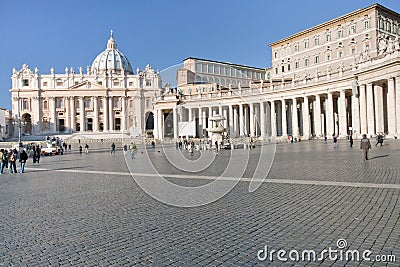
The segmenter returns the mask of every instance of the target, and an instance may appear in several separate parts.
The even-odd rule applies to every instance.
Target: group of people
[[[10,151],[2,149],[0,151],[0,174],[3,174],[4,168],[8,168],[10,174],[14,173],[18,173],[17,172],[16,162],[19,161],[20,163],[20,173],[24,173],[25,165],[28,158],[28,155],[25,149],[22,149],[20,153],[18,153],[18,150],[14,148],[15,149],[10,149]]]
[[[368,160],[368,153],[371,148],[371,143],[369,139],[366,134],[363,134],[360,143],[360,149],[364,150],[363,151],[363,161]],[[379,134],[376,136],[377,142],[375,145],[376,147],[379,143],[382,147],[383,146],[384,136],[381,134]],[[338,147],[337,144],[338,139],[336,135],[334,134],[332,135],[333,141],[333,148],[337,148]],[[349,137],[349,141],[350,147],[352,147],[354,143],[353,137],[351,134]],[[325,137],[325,144],[326,142],[326,135]]]

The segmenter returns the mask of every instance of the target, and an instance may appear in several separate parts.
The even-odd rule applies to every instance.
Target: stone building
[[[155,105],[155,136],[160,139],[171,136],[176,138],[180,136],[178,125],[181,120],[190,121],[195,120],[196,128],[208,128],[209,122],[205,119],[218,113],[226,117],[224,125],[231,137],[249,136],[264,139],[286,139],[288,135],[304,139],[338,136],[343,138],[351,134],[356,138],[365,133],[371,136],[382,132],[391,137],[400,134],[400,14],[378,4],[374,4],[320,24],[270,44],[272,51],[272,67],[265,70],[264,79],[249,79],[249,84],[224,84],[229,90],[216,90],[194,97],[186,91],[175,96],[167,95],[159,97]],[[181,70],[178,74],[178,87],[193,87],[197,85],[184,85],[185,78],[188,81],[201,75]],[[205,80],[216,88],[222,85],[214,80]],[[182,76],[186,76],[182,83],[179,79]]]
[[[161,91],[161,76],[148,65],[144,70],[137,69],[135,74],[127,57],[117,49],[117,45],[111,32],[106,49],[95,58],[91,66],[86,67],[84,71],[81,66],[78,70],[66,68],[64,73],[56,74],[52,67],[49,74],[40,74],[38,68],[30,69],[25,63],[19,71],[14,68],[12,76],[12,87],[10,91],[12,95],[12,114],[21,120],[22,134],[42,135],[79,132],[84,133],[90,132],[129,133],[133,136],[137,136],[153,130],[153,98]]]

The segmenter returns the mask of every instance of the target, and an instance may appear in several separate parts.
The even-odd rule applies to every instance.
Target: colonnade
[[[78,96],[72,97],[51,97],[43,99],[43,106],[45,101],[48,103],[50,128],[51,132],[63,131],[76,132],[81,132],[90,131],[94,132],[113,131],[126,131],[128,127],[127,122],[127,97],[113,96],[92,96],[88,97]],[[59,100],[61,104],[57,104]]]
[[[259,96],[265,98],[261,100],[253,100],[250,96],[247,100],[246,97],[226,99],[220,98],[218,102],[208,99],[203,102],[187,101],[179,107],[166,108],[156,107],[155,118],[155,128],[154,132],[157,139],[162,139],[168,135],[175,138],[180,136],[178,125],[179,121],[191,121],[196,120],[196,137],[204,137],[208,134],[204,129],[210,126],[210,117],[218,113],[226,118],[223,124],[227,131],[229,136],[234,137],[246,136],[266,138],[267,137],[292,136],[296,138],[308,139],[312,137],[320,138],[326,136],[331,139],[333,135],[340,137],[345,137],[351,134],[356,138],[360,138],[364,133],[370,136],[382,133],[392,136],[400,134],[400,77],[391,77],[380,81],[360,83],[356,91],[352,88],[343,88],[329,89],[311,94],[304,93],[300,95],[294,93],[277,97],[273,94]],[[169,113],[172,117],[172,128],[170,133],[164,126]],[[181,110],[179,115],[177,109]]]

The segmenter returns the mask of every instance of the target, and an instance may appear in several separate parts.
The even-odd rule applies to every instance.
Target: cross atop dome
[[[107,44],[107,49],[109,49],[116,50],[117,48],[117,46],[115,40],[113,38],[113,30],[110,30],[110,37]]]

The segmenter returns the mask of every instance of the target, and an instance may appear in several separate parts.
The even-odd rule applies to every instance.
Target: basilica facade
[[[215,82],[217,77],[196,82],[196,77],[201,77],[201,73],[190,72],[208,72],[208,66],[178,71],[178,81],[195,77],[193,85],[178,83],[177,95],[166,94],[157,98],[155,104],[155,138],[162,139],[167,137],[178,138],[185,136],[202,137],[208,134],[202,130],[210,127],[210,117],[219,114],[225,117],[223,125],[230,137],[250,137],[273,140],[286,140],[288,136],[299,139],[320,138],[337,136],[343,138],[351,135],[358,139],[363,133],[372,136],[382,133],[392,137],[400,134],[400,14],[377,4],[357,10],[270,44],[272,52],[272,67],[266,69],[261,77],[254,71],[255,76],[241,73],[234,79],[226,77],[224,86]],[[180,125],[190,125],[197,129],[190,132],[184,131]],[[200,94],[195,88],[210,88]],[[230,63],[225,63],[223,68],[232,70]],[[219,65],[218,79],[222,78]],[[248,80],[239,82],[238,77]],[[226,80],[236,82],[226,84]]]
[[[144,70],[138,69],[134,72],[128,58],[119,50],[111,32],[106,49],[94,58],[93,64],[84,70],[81,67],[77,70],[66,68],[65,73],[57,74],[52,67],[49,74],[40,74],[37,68],[32,69],[24,64],[20,70],[13,69],[12,80],[12,87],[10,91],[12,95],[12,111],[15,121],[19,121],[22,133],[28,135],[42,135],[68,133],[102,133],[127,133],[134,137],[153,131],[153,98],[161,93],[161,79],[160,74],[147,65]]]

